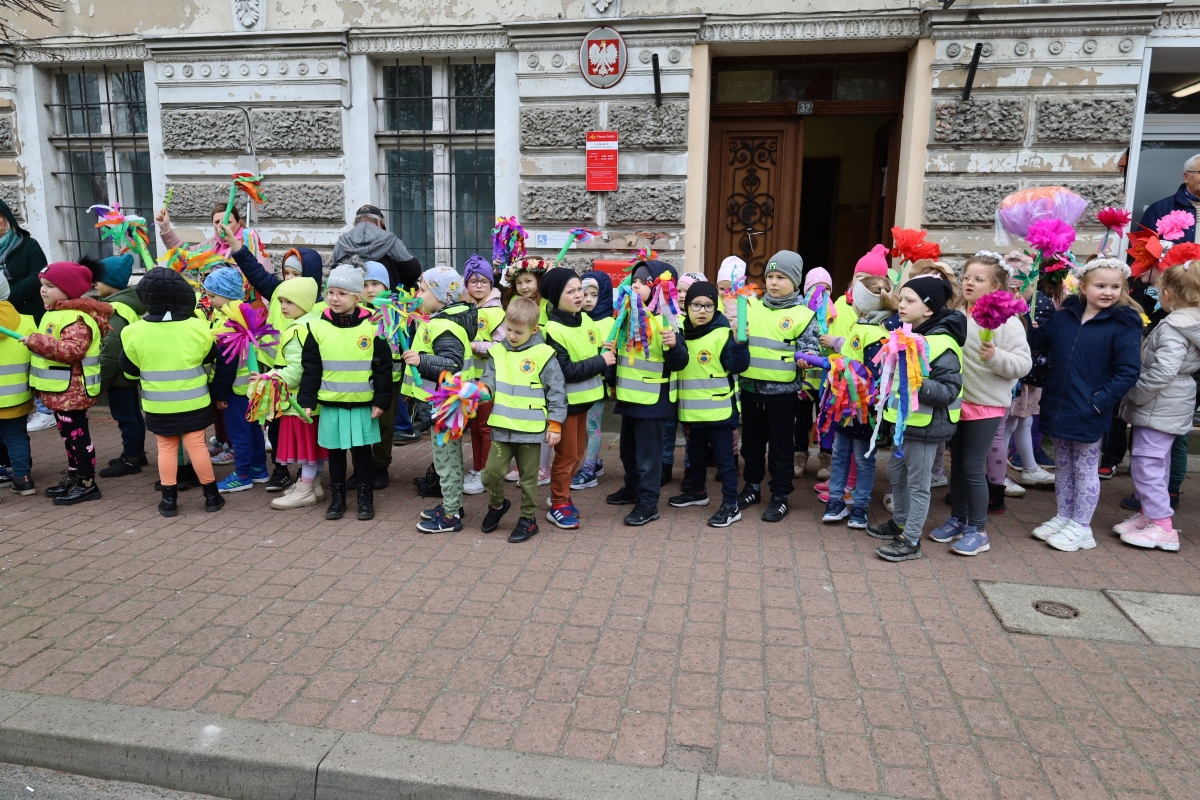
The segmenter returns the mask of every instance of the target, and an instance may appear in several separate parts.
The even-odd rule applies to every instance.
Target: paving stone
[[[1158,645],[1200,648],[1200,595],[1183,595],[1162,593],[1110,590],[1105,592],[1122,611]]]
[[[1093,590],[1019,584],[980,582],[980,588],[1006,629],[1016,632],[1052,636],[1127,642],[1145,642],[1145,638],[1099,590]],[[1039,612],[1034,604],[1043,602],[1051,602],[1070,607],[1078,611],[1077,616],[1062,618]]]

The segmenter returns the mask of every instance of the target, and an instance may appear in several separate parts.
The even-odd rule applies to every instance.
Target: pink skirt
[[[308,424],[298,417],[292,416],[283,416],[280,421],[280,430],[277,451],[275,455],[276,461],[283,464],[299,463],[304,464],[317,464],[328,459],[328,451],[317,442],[318,429],[316,424]]]
[[[1014,400],[1009,411],[1010,415],[1019,418],[1025,418],[1038,414],[1040,410],[1040,399],[1042,395],[1042,387],[1035,387],[1023,384],[1021,391]]]

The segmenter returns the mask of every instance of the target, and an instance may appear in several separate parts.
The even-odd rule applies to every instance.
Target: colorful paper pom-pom
[[[430,395],[429,402],[433,408],[433,436],[437,446],[443,446],[449,441],[461,438],[469,420],[475,417],[480,403],[485,403],[491,400],[491,396],[481,383],[464,379],[461,374],[452,374],[444,370],[440,376],[437,387]]]
[[[226,362],[239,363],[244,360],[251,372],[258,372],[258,366],[255,350],[256,346],[278,345],[279,332],[272,326],[267,323],[267,313],[265,309],[259,308],[244,302],[232,302],[223,309],[226,317],[224,326],[215,338],[222,349],[222,355]]]
[[[493,263],[502,267],[507,265],[518,259],[525,257],[527,233],[517,220],[516,216],[497,217],[495,226],[492,230],[493,253],[492,258]]]
[[[908,421],[918,406],[918,393],[925,377],[929,375],[928,347],[925,338],[914,333],[910,324],[905,323],[901,328],[893,330],[883,342],[873,361],[880,365],[876,405],[877,421],[869,447],[870,451],[874,451],[876,438],[886,409],[890,407],[895,410],[897,419],[894,426],[893,442],[896,448],[897,457],[903,457],[903,440]]]
[[[910,263],[925,259],[936,260],[941,256],[940,244],[926,241],[927,231],[922,229],[904,229],[897,226],[891,229],[894,243],[890,253],[891,257],[899,257],[904,261]]]

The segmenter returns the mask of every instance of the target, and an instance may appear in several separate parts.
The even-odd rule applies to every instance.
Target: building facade
[[[487,4],[329,0],[192,0],[178,4],[131,0],[138,14],[119,3],[69,4],[55,29],[33,20],[24,28],[37,47],[9,47],[0,59],[0,192],[54,259],[100,249],[87,206],[116,202],[150,218],[170,189],[173,224],[187,242],[209,236],[211,209],[225,200],[232,171],[262,172],[268,200],[252,222],[273,252],[301,243],[328,253],[361,204],[374,203],[422,262],[460,265],[470,252],[487,252],[494,216],[516,214],[530,232],[533,252],[551,256],[575,226],[601,230],[605,235],[571,251],[566,263],[579,267],[648,246],[683,268],[712,273],[725,254],[742,254],[757,275],[774,249],[795,249],[844,280],[858,257],[896,225],[926,228],[950,255],[994,247],[993,212],[1002,196],[1024,186],[1059,183],[1084,195],[1094,208],[1132,203],[1144,132],[1181,152],[1200,138],[1184,113],[1144,114],[1158,55],[1181,77],[1200,70],[1187,53],[1200,29],[1200,7],[1164,0],[956,3],[905,0],[823,0],[762,10],[723,0],[692,6],[660,0],[528,0]],[[616,191],[588,191],[586,139],[590,131],[618,131]],[[608,89],[588,82],[590,35],[624,72]],[[1095,245],[1101,229],[1083,224],[1077,253]],[[976,45],[982,45],[968,100],[962,99]]]

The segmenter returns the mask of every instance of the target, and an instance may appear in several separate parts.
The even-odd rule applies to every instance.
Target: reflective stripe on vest
[[[340,328],[323,318],[310,324],[310,334],[316,338],[322,358],[322,375],[318,395],[318,401],[349,403],[369,403],[374,395],[371,378],[376,326],[367,316],[357,325],[350,328]]]
[[[488,420],[488,426],[527,433],[539,433],[546,430],[548,417],[545,389],[541,382],[541,372],[548,362],[555,357],[555,350],[548,344],[538,344],[520,351],[512,351],[498,344],[491,353],[496,373],[492,410]]]
[[[144,411],[157,414],[178,414],[202,409],[210,404],[208,381],[203,364],[212,348],[214,338],[206,321],[193,318],[162,323],[140,322],[121,331],[121,343],[127,359],[139,368],[139,391]]]
[[[61,340],[62,331],[71,324],[81,321],[91,330],[91,341],[85,356],[81,361],[83,381],[87,395],[93,397],[100,393],[100,365],[99,352],[102,338],[96,321],[87,313],[69,310],[46,311],[39,327],[39,332]],[[49,393],[64,393],[69,387],[72,366],[31,354],[30,385],[35,389]]]
[[[944,334],[934,334],[926,337],[928,352],[928,360],[931,366],[944,352],[953,351],[958,357],[961,372],[962,358],[961,348],[951,336]],[[934,408],[922,403],[908,415],[907,427],[927,427],[932,421]],[[963,392],[961,386],[958,395],[946,408],[950,423],[956,423],[960,420]],[[884,420],[895,423],[900,415],[893,404],[899,402],[899,397],[894,394],[888,399],[888,404],[884,412]]]
[[[553,319],[546,326],[547,336],[565,349],[572,362],[583,362],[598,355],[604,342],[599,326],[586,315],[581,315],[580,326],[571,327]],[[566,388],[568,405],[589,405],[604,397],[602,376],[597,375],[584,381],[567,383]]]
[[[29,380],[31,352],[17,340],[3,335],[0,339],[0,408],[9,408],[28,402],[32,397]],[[15,332],[25,336],[35,332],[37,328],[33,318],[27,315],[20,315],[20,320]]]
[[[803,306],[794,306],[776,310],[767,308],[762,301],[752,300],[748,303],[747,320],[748,341],[751,359],[749,368],[742,375],[747,378],[778,383],[791,383],[796,381],[799,373],[794,357],[796,341],[814,318],[814,312]]]
[[[724,347],[732,340],[730,328],[718,328],[701,337],[688,341],[689,360],[687,366],[678,373],[678,417],[681,422],[719,422],[732,418],[733,402],[736,391],[720,360]]]
[[[650,337],[650,351],[647,358],[631,357],[625,353],[618,353],[616,370],[617,382],[616,396],[618,401],[642,405],[654,405],[659,401],[662,384],[669,383],[668,397],[671,402],[675,402],[677,394],[676,376],[664,377],[666,370],[663,354],[661,334],[656,332]],[[663,324],[660,317],[660,329]]]
[[[462,326],[446,317],[436,316],[427,321],[419,323],[413,337],[412,348],[417,354],[433,355],[433,344],[439,336],[447,332],[452,333],[461,343],[463,350],[463,359],[464,371],[472,368],[470,342]],[[429,399],[432,389],[436,387],[436,381],[424,380],[422,386],[417,386],[412,379],[412,369],[404,372],[402,395],[424,401]],[[455,315],[463,308],[462,304],[456,304],[442,311],[451,310]]]

